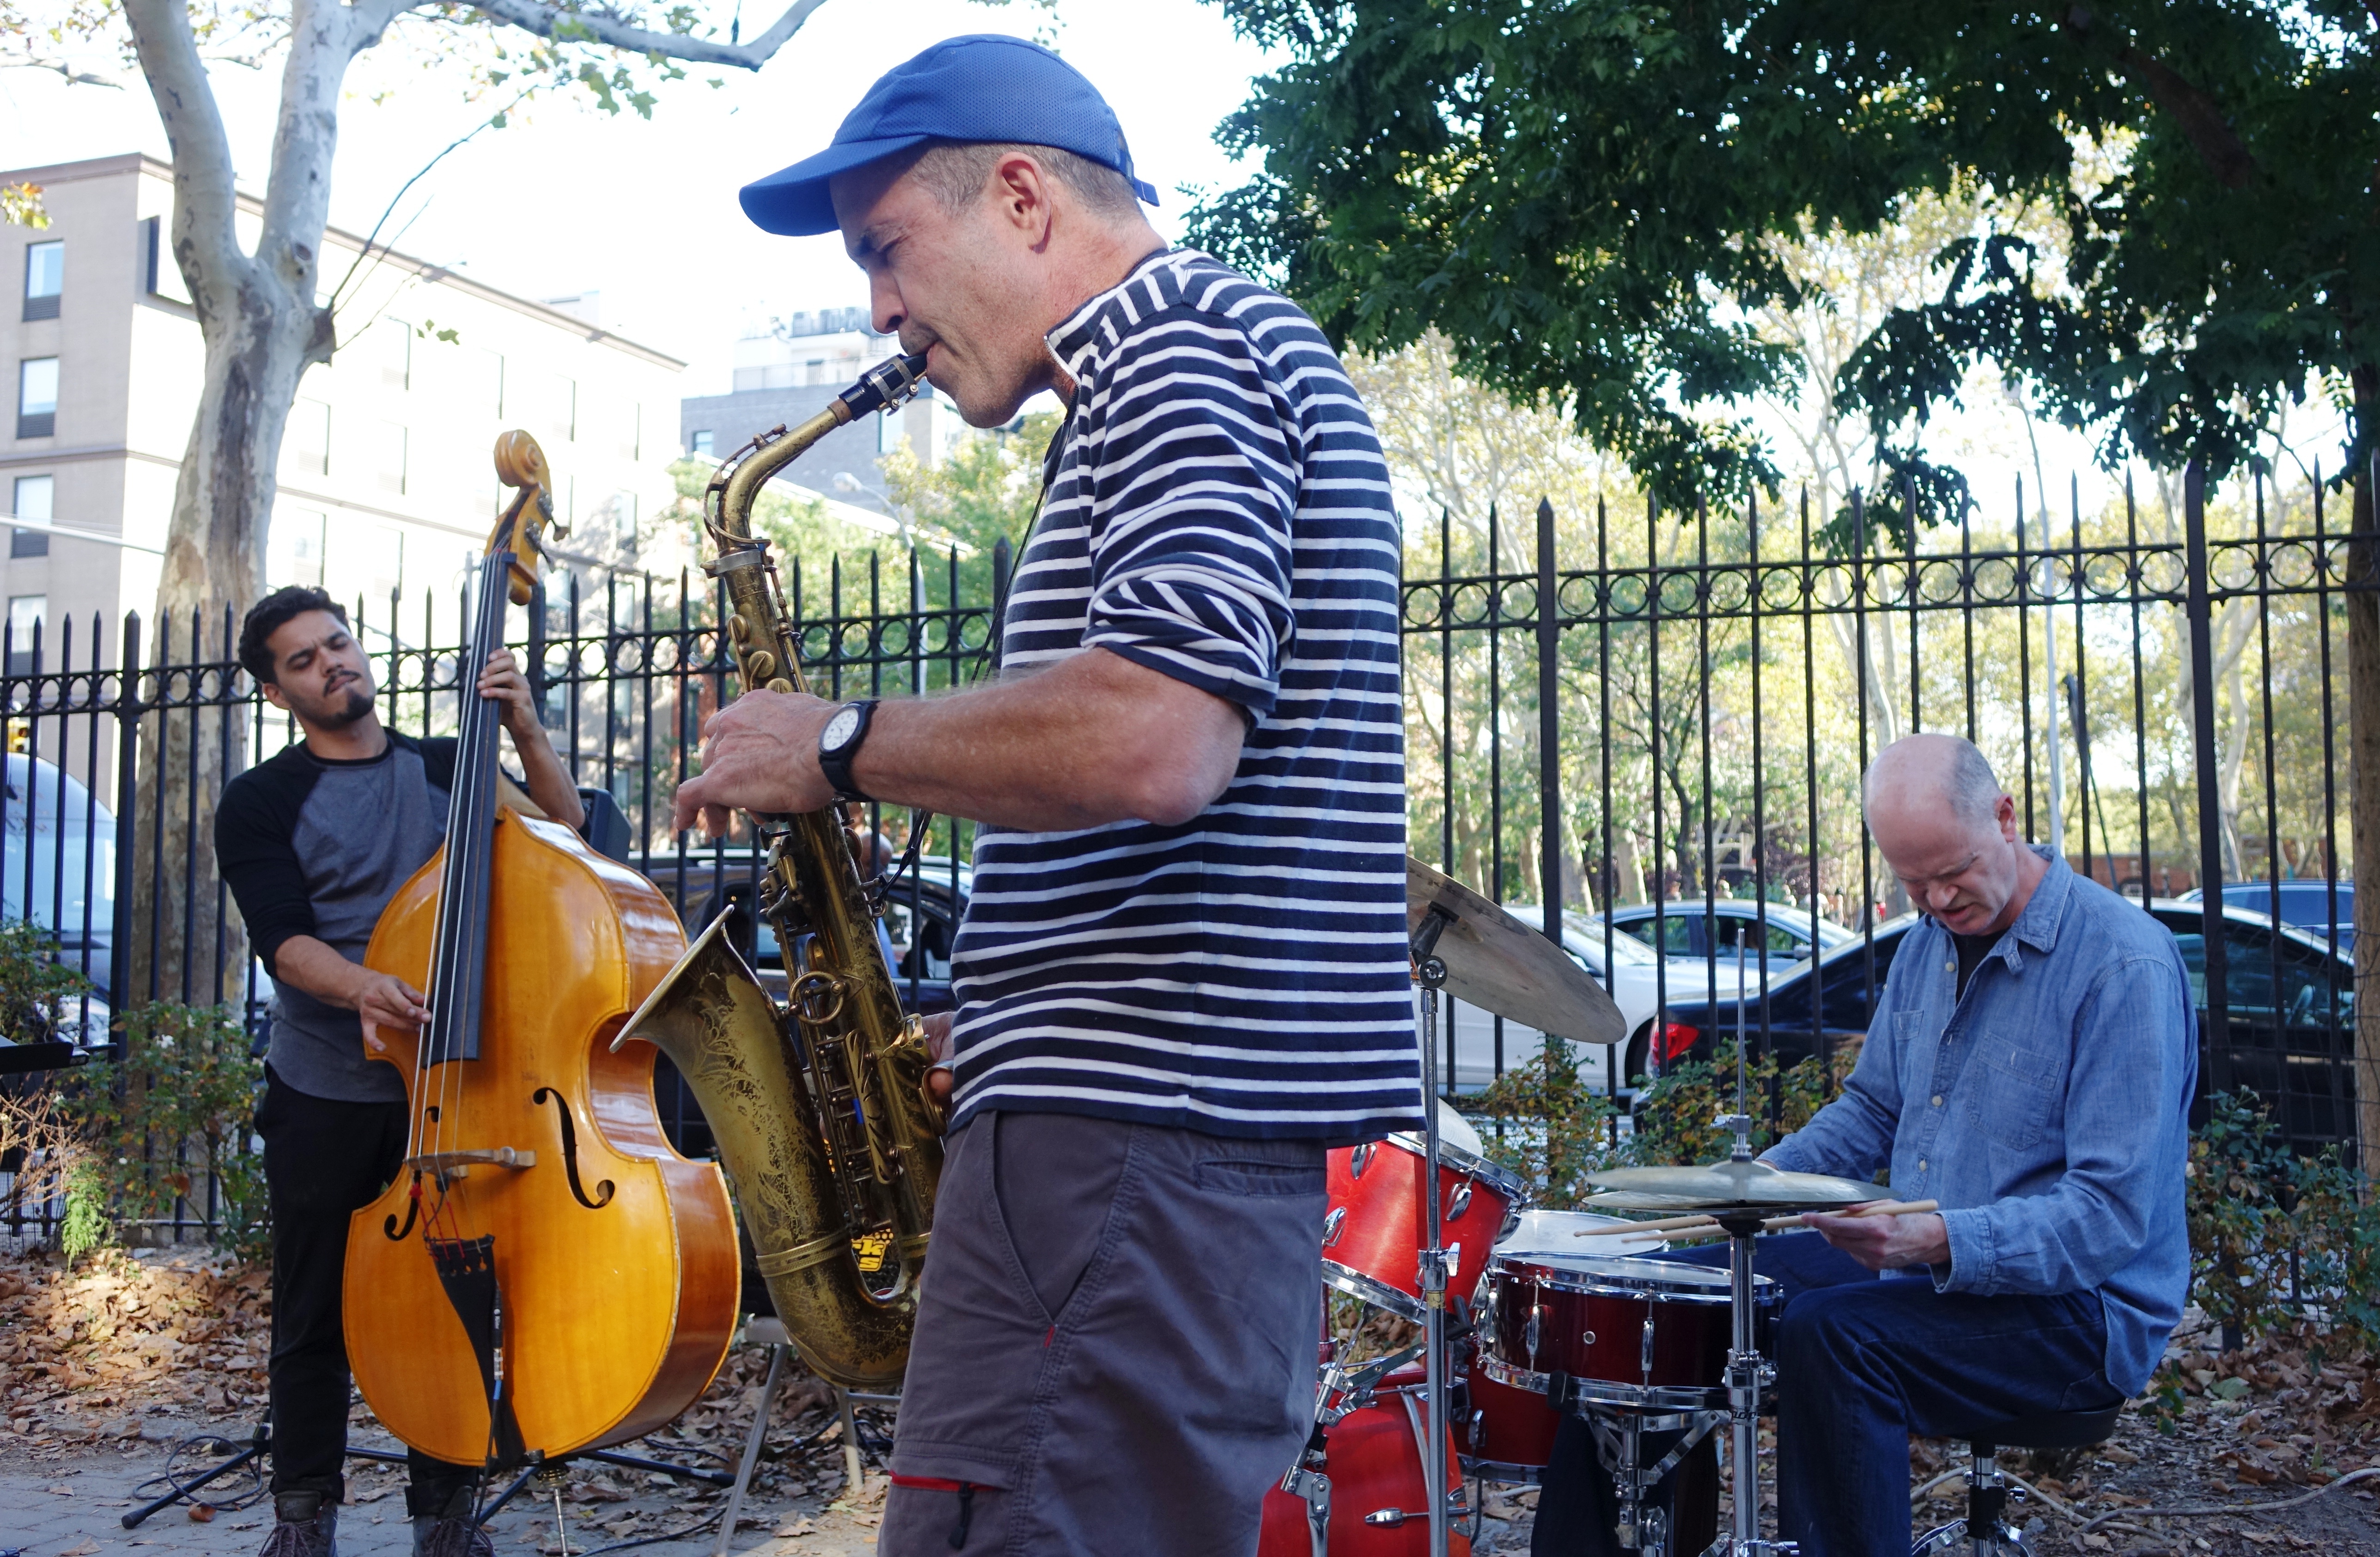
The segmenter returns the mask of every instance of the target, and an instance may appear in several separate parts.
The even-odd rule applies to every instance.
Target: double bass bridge
[[[443,1182],[467,1178],[472,1167],[491,1167],[519,1171],[536,1166],[536,1151],[505,1147],[464,1150],[427,1153],[407,1159],[403,1165],[415,1173],[427,1174]]]

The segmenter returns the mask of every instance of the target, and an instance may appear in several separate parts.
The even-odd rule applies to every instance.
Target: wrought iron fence
[[[2196,481],[2085,509],[2071,487],[2054,522],[2037,495],[1927,531],[1852,500],[1843,511],[1558,514],[1542,504],[1526,528],[1439,517],[1409,527],[1402,596],[1411,850],[1558,930],[1632,1013],[1627,1044],[1585,1059],[1613,1088],[1736,1017],[1737,947],[1752,1043],[1821,1054],[1862,1029],[1895,945],[1901,902],[1859,818],[1858,776],[1878,748],[1903,732],[1946,728],[1977,740],[2018,799],[2028,836],[2057,840],[2078,871],[2134,896],[2178,931],[2202,991],[2205,1085],[2257,1089],[2299,1149],[2353,1144],[2353,1029],[2343,664],[2348,566],[2343,530],[2319,481],[2285,492],[2250,481],[2210,498]],[[140,1000],[247,1001],[267,993],[212,870],[200,756],[211,743],[225,773],[263,759],[298,736],[232,663],[233,623],[163,623],[151,639],[138,619],[0,641],[0,724],[10,758],[0,809],[6,914],[38,920],[92,980],[84,1029]],[[514,620],[551,732],[580,783],[617,806],[617,849],[676,902],[692,927],[758,868],[749,849],[673,832],[668,810],[706,716],[734,691],[715,594],[698,579],[570,573]],[[826,692],[930,693],[979,675],[1006,584],[1004,546],[985,585],[951,557],[875,557],[789,582],[814,685]],[[465,587],[451,600],[354,613],[377,665],[384,721],[417,736],[452,731],[460,703]],[[1478,1011],[1455,1012],[1443,1074],[1469,1091],[1533,1055],[1540,1038]],[[946,903],[962,898],[972,828],[938,820],[920,847]],[[2256,905],[2178,900],[2206,882],[2253,882]],[[168,1238],[211,1224],[203,1197],[156,1228]],[[873,818],[884,848],[904,843],[905,816]],[[1796,956],[1797,942],[1850,936],[1830,953]],[[7,1205],[11,1232],[52,1209]],[[156,788],[167,755],[186,782]]]

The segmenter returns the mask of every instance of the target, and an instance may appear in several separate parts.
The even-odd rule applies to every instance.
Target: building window
[[[59,359],[51,357],[20,360],[18,402],[16,437],[22,439],[55,436],[55,420],[59,387]]]
[[[712,430],[695,430],[691,434],[691,452],[696,455],[708,456],[714,454],[714,433]]]
[[[191,302],[182,275],[170,251],[163,217],[152,216],[141,223],[145,237],[145,288],[148,295],[166,300],[188,305]],[[328,299],[317,299],[326,306]]]
[[[6,669],[9,675],[28,675],[33,669],[36,635],[46,615],[47,602],[45,594],[10,596],[6,623],[8,648]]]
[[[55,518],[55,479],[51,475],[15,477],[13,483],[12,515],[18,518],[50,523]],[[42,557],[48,555],[50,536],[45,530],[16,529],[11,533],[10,554],[12,558]]]
[[[285,505],[275,505],[268,539],[268,578],[273,583],[320,587],[323,580],[323,553],[327,517],[322,511]]]
[[[501,420],[504,414],[504,358],[499,353],[482,348],[476,353],[477,401],[491,419]]]
[[[413,330],[409,323],[393,317],[381,321],[376,330],[383,386],[392,390],[406,391],[411,388],[411,355]]]
[[[379,462],[379,481],[384,491],[402,496],[407,490],[407,458],[408,431],[404,425],[384,421],[381,426],[381,456]]]
[[[63,241],[53,240],[28,245],[26,251],[26,274],[22,319],[29,321],[58,318],[63,274]]]
[[[328,403],[300,396],[294,402],[285,426],[283,464],[294,475],[321,476],[328,475],[331,409]]]

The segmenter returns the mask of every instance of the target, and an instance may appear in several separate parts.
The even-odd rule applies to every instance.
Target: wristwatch
[[[864,699],[846,703],[834,713],[820,732],[818,749],[820,770],[835,792],[838,801],[865,802],[871,798],[860,790],[853,776],[851,765],[868,734],[879,699]]]

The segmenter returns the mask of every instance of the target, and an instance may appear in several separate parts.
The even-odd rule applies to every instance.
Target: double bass
[[[654,1050],[638,1044],[614,1055],[610,1041],[686,947],[672,906],[649,881],[589,849],[571,828],[527,816],[498,795],[498,704],[468,692],[489,655],[504,643],[508,603],[528,603],[552,503],[544,456],[527,432],[509,432],[496,444],[498,475],[517,492],[496,523],[480,571],[445,845],[396,893],[376,925],[364,962],[425,991],[431,1019],[420,1031],[380,1029],[387,1059],[406,1074],[410,1121],[406,1159],[395,1182],[352,1219],[345,1267],[344,1318],[354,1378],[376,1417],[404,1442],[443,1462],[500,1469],[622,1441],[665,1425],[700,1396],[723,1359],[736,1318],[740,1273],[732,1209],[720,1168],[679,1156],[665,1139],[652,1093]]]

